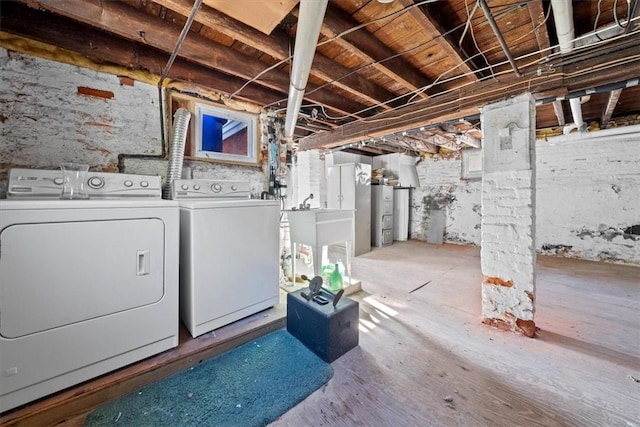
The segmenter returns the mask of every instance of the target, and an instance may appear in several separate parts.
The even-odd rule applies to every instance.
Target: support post
[[[482,109],[483,151],[481,263],[484,279],[482,285],[482,314],[484,323],[501,328],[518,332],[530,337],[535,337],[534,309],[535,295],[535,265],[536,261],[535,242],[535,100],[529,93],[487,106]]]

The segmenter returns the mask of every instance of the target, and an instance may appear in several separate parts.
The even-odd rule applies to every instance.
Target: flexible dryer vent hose
[[[162,191],[164,199],[171,199],[171,185],[175,179],[181,179],[185,146],[187,132],[191,114],[186,108],[179,108],[174,115],[173,128],[170,145],[168,171],[166,179]]]

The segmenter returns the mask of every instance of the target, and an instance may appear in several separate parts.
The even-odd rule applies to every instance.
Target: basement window
[[[234,163],[243,163],[257,164],[257,117],[250,114],[200,103],[195,103],[195,157],[226,161]]]
[[[192,114],[189,126],[190,130],[185,149],[185,157],[192,159],[235,164],[257,166],[259,162],[258,137],[259,120],[258,115],[230,108],[226,106],[179,94],[173,94],[171,103],[172,109],[172,114],[180,107],[187,108]]]

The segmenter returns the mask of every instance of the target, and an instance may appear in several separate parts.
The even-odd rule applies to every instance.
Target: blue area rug
[[[85,426],[196,426],[200,427],[213,426],[263,426],[275,420],[329,380],[333,374],[332,367],[318,357],[285,330],[278,330],[211,359],[191,368],[145,387],[138,391],[108,403],[91,413],[85,421]]]

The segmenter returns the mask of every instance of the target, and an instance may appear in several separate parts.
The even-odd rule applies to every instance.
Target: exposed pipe
[[[573,51],[575,40],[575,31],[573,19],[573,10],[571,0],[551,0],[551,4],[553,11],[555,25],[560,49],[560,53],[565,54]],[[586,130],[586,125],[583,120],[581,107],[580,98],[571,98],[569,101],[575,127],[582,131]],[[567,131],[572,130],[568,127],[564,129]]]
[[[173,128],[167,177],[162,189],[162,195],[164,199],[171,199],[171,186],[174,181],[181,178],[187,132],[191,114],[186,108],[178,108],[174,116]]]
[[[478,0],[481,7],[484,13],[486,18],[494,32],[503,50],[517,77],[522,77],[522,73],[520,72],[510,51],[497,25],[485,0]]]
[[[328,0],[300,0],[300,10],[296,34],[292,68],[291,73],[287,107],[284,132],[284,137],[289,139],[293,137],[295,126],[304,95],[322,23],[326,10]]]

